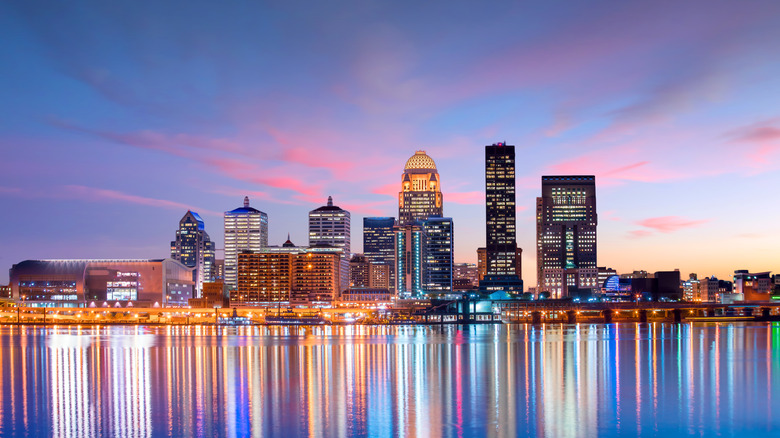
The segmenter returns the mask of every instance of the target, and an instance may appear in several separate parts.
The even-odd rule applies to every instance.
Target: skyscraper
[[[237,288],[237,277],[238,255],[241,251],[259,251],[263,248],[268,246],[268,218],[267,214],[249,206],[249,197],[244,197],[244,206],[224,213],[225,256],[224,267],[225,283],[231,288]]]
[[[537,283],[539,292],[549,292],[553,298],[567,297],[587,288],[591,290],[598,287],[598,273],[596,257],[597,240],[596,233],[597,222],[595,180],[595,176],[570,175],[568,176],[542,176],[542,196],[537,199]]]
[[[331,196],[328,197],[327,205],[323,206],[309,212],[309,246],[325,245],[329,245],[344,249],[344,257],[349,259],[351,252],[351,220],[349,212],[333,205],[333,201]]]
[[[453,229],[453,222],[451,218],[439,218],[433,217],[421,223],[424,236],[425,249],[423,257],[424,273],[424,291],[429,294],[440,294],[453,292],[453,264],[454,258]]]
[[[395,218],[391,217],[365,217],[363,220],[363,245],[364,255],[367,260],[373,264],[378,265],[385,265],[389,267],[389,280],[391,292],[395,290],[395,266],[394,262],[395,258],[395,245],[393,228],[395,223]]]
[[[205,230],[204,220],[195,212],[189,210],[180,221],[175,240],[171,242],[171,257],[188,267],[193,268],[193,280],[195,284],[195,296],[200,298],[203,284],[212,280],[213,276],[212,270],[215,260],[215,247]]]
[[[349,262],[351,255],[351,218],[349,212],[333,205],[333,198],[329,196],[326,205],[309,212],[309,246],[313,247],[326,245],[341,249],[342,255],[339,261],[339,274],[341,275],[338,286],[339,292],[346,290],[349,286]]]
[[[515,162],[515,153],[514,146],[503,143],[497,143],[485,147],[486,214],[485,274],[483,279],[480,283],[480,289],[485,292],[500,290],[517,293],[523,291],[523,285],[520,277],[521,273],[517,272],[517,262],[518,250],[516,242]]]
[[[399,225],[404,225],[427,219],[432,216],[443,216],[443,199],[438,172],[434,161],[423,151],[418,151],[407,160],[402,178],[402,187],[399,193]]]
[[[423,295],[424,291],[423,287],[424,275],[423,267],[425,243],[422,228],[418,223],[394,227],[395,243],[395,287],[397,295],[403,298],[409,298]]]

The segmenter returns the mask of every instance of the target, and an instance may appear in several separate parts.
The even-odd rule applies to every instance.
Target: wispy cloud
[[[676,216],[664,216],[645,219],[634,223],[638,225],[646,228],[650,230],[638,230],[648,232],[653,231],[663,233],[671,233],[681,229],[695,227],[709,222],[709,220],[693,220]],[[640,233],[638,234],[648,235],[644,233]]]

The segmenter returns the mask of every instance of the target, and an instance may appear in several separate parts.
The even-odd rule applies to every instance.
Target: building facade
[[[341,254],[333,252],[308,252],[292,255],[292,275],[291,280],[290,303],[305,304],[331,303],[337,299],[342,291],[341,285],[342,271]]]
[[[395,237],[393,229],[396,221],[394,217],[365,217],[363,220],[363,249],[365,258],[374,265],[384,265],[388,267],[388,281],[391,292],[395,292]]]
[[[328,245],[344,249],[345,258],[349,259],[351,252],[351,218],[349,212],[333,205],[333,201],[331,196],[329,196],[326,205],[318,208],[309,212],[309,246]]]
[[[443,198],[439,176],[435,163],[424,151],[418,151],[407,160],[402,177],[402,187],[399,193],[399,212],[398,221],[399,225],[405,225],[424,220],[434,216],[443,217]]]
[[[771,300],[771,293],[773,288],[771,272],[751,273],[747,270],[736,270],[733,279],[733,294],[736,294],[736,299],[740,299],[746,301],[767,301]]]
[[[446,294],[452,292],[453,284],[454,240],[453,242],[454,226],[451,218],[431,217],[421,223],[425,247],[423,257],[424,280],[423,290],[430,295]]]
[[[515,147],[504,143],[496,143],[485,147],[486,227],[486,245],[484,255],[484,273],[480,282],[480,291],[487,293],[501,291],[522,293],[523,289],[521,273],[518,269],[518,248],[516,242],[515,160]]]
[[[307,305],[315,301],[328,302],[336,299],[341,289],[342,277],[348,277],[348,273],[342,273],[342,260],[343,249],[326,245],[320,245],[313,247],[296,247],[289,239],[281,246],[269,246],[258,252],[245,251],[239,254],[238,277],[238,287],[230,291],[230,301],[235,304],[248,306],[257,305],[266,305],[270,303],[289,303],[299,305]]]
[[[598,275],[596,251],[597,245],[597,222],[595,180],[594,176],[571,175],[569,176],[542,176],[542,196],[537,199],[537,283],[539,292],[549,292],[552,297],[561,298],[570,296],[583,290],[592,291],[598,288]]]
[[[263,252],[257,253],[243,252],[238,255],[238,282],[237,287],[231,294],[231,302],[237,305],[255,305],[259,303],[278,302],[289,302],[290,296],[292,273],[292,261],[293,255],[289,253],[273,253]]]
[[[10,271],[10,282],[13,298],[29,306],[56,307],[84,307],[94,305],[98,307],[115,306],[125,307],[129,304],[136,306],[185,306],[194,295],[193,269],[173,259],[148,260],[124,260],[76,259],[74,260],[27,260],[14,265]]]
[[[334,247],[342,250],[342,254],[339,271],[341,276],[339,283],[339,290],[344,292],[349,286],[349,262],[351,255],[351,218],[349,212],[333,205],[332,197],[329,196],[326,205],[309,212],[309,247]]]
[[[396,293],[399,297],[404,298],[421,297],[424,293],[424,282],[423,267],[425,242],[422,227],[418,224],[403,225],[399,225],[394,228],[395,238],[395,287]]]
[[[479,277],[478,268],[477,264],[469,263],[455,263],[453,266],[453,290],[466,290],[475,289],[478,287]]]
[[[224,282],[232,289],[237,288],[237,276],[238,254],[244,251],[258,252],[263,248],[268,246],[268,218],[267,214],[249,206],[249,197],[244,197],[244,206],[224,213],[224,236],[225,240],[224,277]]]
[[[195,212],[189,210],[180,221],[176,234],[175,240],[171,242],[171,258],[179,261],[186,266],[193,268],[193,280],[195,284],[195,296],[200,298],[203,283],[212,281],[215,258],[215,247],[208,234],[205,230],[204,220]]]

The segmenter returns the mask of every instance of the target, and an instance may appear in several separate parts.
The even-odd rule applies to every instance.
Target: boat
[[[307,315],[299,315],[292,312],[276,315],[267,315],[265,318],[265,325],[320,325],[329,323],[321,314]]]
[[[232,315],[225,317],[218,317],[217,321],[217,325],[228,326],[240,326],[253,325],[253,322],[250,318],[238,316],[236,309],[233,309]]]

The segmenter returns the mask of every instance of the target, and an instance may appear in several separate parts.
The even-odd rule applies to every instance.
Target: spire
[[[328,199],[327,206],[332,207],[333,205],[333,203],[332,196],[329,196]]]
[[[244,206],[245,208],[249,207],[249,200],[248,196],[245,196],[244,201]]]

